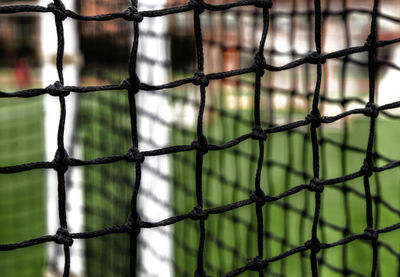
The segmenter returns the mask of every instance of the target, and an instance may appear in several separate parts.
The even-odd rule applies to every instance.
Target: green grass
[[[15,243],[45,235],[45,170],[35,170],[16,174],[0,175],[0,244]],[[32,99],[2,99],[0,103],[0,166],[7,166],[36,161],[44,160],[43,110],[42,97]],[[23,249],[4,252],[0,252],[0,276],[27,277],[42,276],[45,264],[45,245],[41,245]]]
[[[211,215],[206,222],[205,262],[208,275],[216,276],[245,264],[246,260],[257,255],[257,245],[255,207],[251,205],[219,215]],[[229,150],[210,152],[204,157],[203,181],[204,208],[210,208],[246,199],[253,190],[258,152],[257,142],[248,140]],[[100,93],[82,96],[81,101],[81,112],[85,159],[120,153],[129,146],[130,127],[125,93]],[[131,183],[134,177],[130,165],[125,163],[85,168],[86,229],[92,230],[116,224],[123,224],[128,214],[131,188],[127,184]],[[296,172],[312,174],[311,144],[308,137],[298,132],[290,133],[284,132],[270,135],[266,143],[261,184],[266,194],[276,195],[292,187],[309,182]],[[264,239],[265,257],[271,257],[303,244],[310,238],[314,205],[314,192],[302,191],[294,195],[263,207],[265,229],[268,233]],[[86,253],[88,276],[106,275],[117,276],[127,271],[128,236],[111,236],[86,241]],[[344,206],[344,195],[340,188],[342,184],[325,188],[322,197],[321,217],[323,222],[344,228],[346,215],[350,218],[350,233],[362,233],[365,227],[365,198],[347,192],[349,207],[346,213]],[[172,154],[173,172],[173,204],[174,214],[186,213],[196,206],[195,189],[195,152]],[[198,222],[186,220],[174,225],[174,258],[176,276],[192,276],[196,266],[198,239]],[[252,111],[224,111],[224,113],[217,112],[206,120],[205,131],[210,143],[219,144],[251,131]],[[343,269],[342,252],[347,253],[347,267],[366,276],[370,274],[372,255],[370,244],[363,241],[356,241],[344,246],[340,246],[322,251],[318,254],[331,266]],[[342,172],[342,154],[340,147],[324,142],[320,147],[321,163],[321,179],[333,178],[359,170],[366,154],[346,150],[346,170]],[[399,159],[400,151],[394,147],[400,132],[397,121],[388,119],[383,116],[377,120],[376,150],[394,161]],[[372,193],[377,194],[375,175],[379,177],[380,197],[394,207],[399,207],[399,169],[374,174],[371,180]],[[267,272],[283,273],[288,276],[310,276],[309,256],[297,254],[284,260],[271,263]],[[365,149],[368,137],[369,121],[362,116],[352,116],[349,122],[349,134],[348,145]],[[171,145],[190,144],[196,137],[195,129],[176,124],[171,127]],[[394,276],[397,268],[387,265],[396,263],[395,257],[381,246],[379,271],[384,276]],[[381,228],[398,222],[398,216],[379,203],[377,227]],[[341,124],[319,128],[319,136],[342,143]],[[343,238],[344,234],[325,225],[318,230],[321,242],[334,242]],[[396,251],[400,251],[400,245],[396,244],[397,231],[380,235],[380,240],[392,246]],[[362,178],[346,182],[347,186],[364,195]],[[323,276],[340,276],[322,264],[319,269]],[[171,105],[183,100],[177,90],[172,96]],[[249,271],[242,276],[258,276]],[[295,116],[300,118],[305,116],[298,112]],[[300,128],[303,133],[307,133],[307,128]],[[285,211],[284,204],[292,207]],[[308,217],[301,216],[304,209]],[[115,117],[116,109],[121,113]],[[287,171],[285,166],[290,166],[291,170]],[[378,159],[378,165],[384,164]],[[281,118],[285,113],[279,112]]]
[[[11,243],[45,235],[45,205],[44,170],[36,170],[25,173],[0,176],[0,227],[0,243]],[[85,159],[120,153],[130,148],[130,129],[126,93],[106,92],[82,95],[80,105],[80,135],[83,141]],[[255,206],[251,205],[219,215],[211,215],[206,222],[207,232],[205,254],[207,274],[215,276],[244,265],[247,259],[257,255]],[[258,151],[257,141],[248,140],[229,150],[210,152],[204,157],[203,181],[205,208],[215,207],[248,198],[253,189]],[[93,230],[124,223],[128,215],[133,171],[130,164],[123,162],[109,165],[84,167],[85,202],[85,230]],[[0,112],[0,166],[43,160],[43,111],[41,98],[25,100],[2,100]],[[263,168],[261,185],[267,195],[276,195],[292,187],[309,182],[295,172],[312,172],[311,143],[303,134],[283,132],[269,135],[264,154],[266,164]],[[314,201],[313,192],[304,191],[263,207],[265,229],[269,234],[264,239],[265,257],[271,257],[300,245],[310,238]],[[87,276],[126,276],[128,269],[129,238],[125,235],[111,235],[86,241],[86,260]],[[195,190],[195,152],[173,154],[173,206],[175,214],[186,213],[196,205]],[[192,276],[196,266],[198,239],[198,222],[187,220],[174,225],[174,255],[177,276]],[[45,245],[0,253],[0,276],[41,276],[45,265]],[[218,144],[232,139],[251,130],[252,111],[226,111],[227,115],[217,112],[206,120],[205,132],[211,143]],[[392,160],[399,160],[400,150],[396,145],[400,132],[397,121],[388,119],[383,116],[377,119],[376,151]],[[344,207],[344,197],[339,185],[325,188],[322,197],[321,219],[344,229],[346,214]],[[398,207],[400,191],[398,168],[376,174],[371,179],[372,193],[376,194],[378,180],[381,198],[394,207]],[[345,246],[348,268],[369,276],[372,256],[370,245],[363,241],[356,241]],[[325,142],[320,148],[321,158],[321,177],[325,179],[343,175],[340,148]],[[309,257],[296,254],[284,260],[271,263],[268,272],[281,272],[288,276],[309,276]],[[365,227],[365,199],[348,192],[350,227],[352,233],[362,233]],[[365,149],[368,137],[369,121],[359,116],[352,116],[349,126],[349,145]],[[196,137],[195,129],[178,125],[171,126],[171,145],[190,144]],[[397,259],[386,249],[381,246],[379,254],[381,276],[395,276]],[[329,265],[342,269],[342,245],[319,253]],[[378,204],[378,228],[394,224],[399,221],[398,215]],[[346,174],[357,171],[363,163],[364,154],[348,150],[346,156]],[[319,230],[320,241],[335,242],[343,237],[343,233],[323,225]],[[319,136],[332,139],[340,143],[342,139],[340,125],[320,129]],[[381,241],[400,252],[400,244],[397,240],[398,231],[379,235]],[[362,178],[346,182],[346,185],[364,195]],[[322,264],[320,268],[322,276],[340,276]],[[291,208],[305,211],[309,217],[305,218]],[[291,209],[285,211],[283,204],[290,205]],[[242,276],[257,276],[253,272]],[[383,160],[378,160],[378,165],[384,165]],[[289,174],[284,166],[290,166]]]
[[[255,206],[253,205],[218,215],[210,215],[206,222],[207,237],[204,257],[208,275],[216,276],[234,269],[245,264],[246,260],[257,255],[257,246]],[[204,157],[203,180],[203,195],[206,209],[246,199],[254,188],[254,182],[258,152],[258,142],[249,140],[229,150],[210,152]],[[272,257],[302,244],[311,237],[312,216],[314,209],[314,192],[302,191],[292,196],[264,206],[264,229],[274,236],[264,238],[265,257]],[[270,195],[276,195],[292,187],[309,182],[293,171],[312,173],[311,142],[301,134],[272,133],[266,142],[265,161],[273,161],[284,166],[268,166],[264,165],[261,182],[263,190]],[[173,159],[174,197],[173,201],[177,214],[190,211],[196,204],[195,193],[195,153],[189,152],[176,154]],[[197,222],[185,221],[174,225],[175,239],[175,261],[184,274],[188,276],[195,271],[199,232]],[[344,195],[340,188],[342,184],[325,188],[322,197],[321,219],[342,228],[346,227],[345,220]],[[251,130],[251,126],[228,116],[216,116],[204,131],[207,137],[218,143],[230,140]],[[379,153],[395,160],[399,159],[400,151],[395,147],[400,131],[397,127],[398,121],[388,119],[383,117],[377,121],[377,141],[376,148]],[[378,179],[381,198],[394,207],[399,207],[399,169],[395,169],[375,174],[371,179],[371,190],[375,195]],[[368,243],[356,241],[345,246],[348,267],[367,276],[371,273],[372,251]],[[321,177],[325,179],[343,176],[340,148],[325,142],[320,148],[321,156]],[[269,272],[281,273],[291,276],[310,276],[309,259],[297,254],[284,260],[271,263],[268,268]],[[349,208],[347,213],[350,218],[350,232],[361,234],[366,226],[365,200],[352,193],[348,193]],[[370,121],[355,115],[349,125],[349,145],[366,148]],[[398,266],[388,266],[396,262],[396,258],[385,249],[380,247],[380,271],[383,276],[395,276]],[[342,268],[342,245],[328,250],[321,251],[319,255],[332,266]],[[346,174],[358,171],[366,154],[346,150]],[[379,229],[399,222],[398,215],[379,205],[378,214],[378,225]],[[326,226],[319,229],[320,240],[324,242],[334,242],[344,237],[343,233]],[[195,129],[188,133],[175,129],[172,134],[172,144],[188,144],[195,139]],[[319,137],[326,137],[341,143],[343,137],[336,127],[323,129],[319,133]],[[381,235],[380,239],[399,251],[400,245],[394,238],[400,233],[396,232]],[[345,184],[364,195],[362,177]],[[305,210],[310,217],[305,219],[297,212],[290,209],[286,211],[281,204],[287,204],[300,210]],[[325,266],[320,266],[321,276],[340,276]],[[251,113],[241,112],[240,118],[251,120]],[[257,274],[248,272],[242,276],[258,276]],[[289,174],[285,168],[288,164],[293,169]],[[385,164],[379,160],[378,165]]]
[[[125,92],[100,92],[80,96],[79,135],[84,148],[83,157],[87,160],[105,156],[121,154],[130,148],[130,132],[129,109]],[[85,211],[85,231],[101,229],[115,225],[123,225],[127,220],[130,209],[130,201],[134,177],[132,164],[125,162],[116,163],[98,166],[84,166],[84,182],[83,180]],[[85,241],[86,272],[87,276],[129,276],[129,259],[130,255],[129,236],[125,234],[119,235],[109,235]]]

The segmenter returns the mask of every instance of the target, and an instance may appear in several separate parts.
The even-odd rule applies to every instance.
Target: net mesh
[[[51,242],[63,245],[65,258],[64,276],[68,276],[70,269],[70,249],[74,239],[86,240],[86,268],[88,276],[132,276],[147,269],[141,267],[140,247],[147,248],[141,234],[148,229],[161,230],[165,226],[173,226],[172,236],[174,248],[172,263],[176,276],[196,275],[236,276],[242,273],[258,275],[285,276],[302,272],[302,276],[337,273],[346,276],[382,275],[389,276],[397,274],[399,262],[399,246],[395,236],[399,227],[398,190],[394,186],[398,164],[395,151],[378,144],[376,136],[385,143],[393,145],[394,140],[386,137],[384,130],[395,127],[399,101],[377,106],[377,79],[383,70],[398,70],[385,54],[400,41],[396,36],[378,40],[377,22],[382,19],[396,24],[400,20],[379,12],[377,0],[369,2],[370,8],[352,7],[353,1],[327,1],[323,10],[320,1],[269,1],[255,0],[231,1],[222,4],[192,0],[187,3],[176,2],[167,8],[137,10],[137,1],[132,1],[130,7],[123,1],[116,6],[102,5],[97,16],[84,16],[66,9],[60,0],[45,7],[26,5],[0,7],[0,13],[54,12],[58,34],[57,68],[60,81],[43,89],[32,89],[0,94],[2,98],[20,97],[25,98],[48,94],[59,98],[61,111],[57,152],[53,161],[28,163],[0,168],[0,172],[6,174],[44,168],[55,169],[58,175],[60,229],[57,233],[13,244],[0,244],[0,250],[5,251]],[[157,63],[156,58],[137,55],[141,37],[155,35],[141,31],[142,19],[170,16],[171,61],[161,65],[172,69],[172,81],[161,85],[139,80],[137,73],[140,62]],[[173,156],[172,174],[154,173],[173,184],[172,201],[163,205],[175,215],[159,221],[147,221],[137,200],[140,194],[159,200],[157,190],[142,190],[141,171],[150,170],[152,156]],[[61,23],[67,18],[97,23],[80,25],[82,48],[88,47],[83,86],[63,85],[62,63],[64,40]],[[85,232],[69,234],[66,217],[65,174],[71,166],[84,166],[85,214]],[[70,93],[80,93],[79,136],[84,146],[83,160],[68,156],[64,148],[63,137],[66,110],[65,99]],[[168,122],[138,105],[142,94],[165,94],[169,101],[189,122]],[[171,128],[170,146],[157,148],[158,138],[142,137],[137,125],[141,115]],[[92,52],[90,45],[107,44],[124,52],[128,42],[123,38],[127,31],[134,35],[130,56],[112,57],[105,52]],[[352,25],[352,14],[365,15],[369,26],[365,32]],[[122,33],[109,35],[104,21],[121,22],[117,29]],[[336,94],[330,92],[329,76],[338,75]],[[330,41],[340,37],[344,45],[329,50]],[[88,28],[106,35],[90,39]],[[94,74],[106,84],[90,85]],[[326,23],[335,19],[338,28],[331,31]],[[355,93],[356,89],[368,92],[368,100]],[[198,116],[191,118],[187,110],[195,110]],[[281,46],[282,34],[286,34],[285,49]],[[161,250],[156,248],[151,251],[156,256]]]

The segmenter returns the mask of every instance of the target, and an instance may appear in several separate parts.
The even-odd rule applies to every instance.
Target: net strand
[[[370,239],[373,251],[372,267],[371,272],[371,276],[376,276],[377,267],[378,251],[377,241],[378,237],[378,233],[374,230],[373,221],[372,200],[371,196],[369,179],[373,174],[371,170],[374,162],[373,160],[372,151],[374,142],[375,126],[375,120],[379,113],[376,109],[376,105],[374,104],[375,98],[375,92],[376,66],[375,62],[376,58],[376,50],[375,46],[377,41],[377,14],[379,2],[378,0],[374,0],[372,16],[371,17],[371,24],[370,33],[367,39],[366,45],[368,46],[368,63],[369,85],[369,103],[365,106],[370,109],[366,115],[370,117],[370,126],[367,149],[366,150],[366,157],[362,168],[365,173],[364,178],[364,184],[366,207],[366,216],[367,226],[364,232],[369,235],[368,239]]]
[[[342,233],[345,237],[349,235],[349,231],[351,227],[351,221],[350,208],[349,197],[347,189],[347,184],[343,182],[343,208],[345,212],[345,227]],[[348,69],[347,56],[342,65],[341,75],[340,80],[340,93],[341,99],[345,97],[347,90],[346,81],[346,77],[348,73]],[[348,14],[343,14],[343,27],[345,31],[345,47],[348,48],[350,47],[350,43],[349,20]],[[348,257],[347,252],[348,248],[345,244],[342,249],[342,258],[343,272],[342,272],[345,277],[349,276],[350,273],[348,269]],[[347,119],[344,119],[342,130],[342,145],[348,144],[349,138],[349,128]],[[347,162],[347,151],[345,151],[343,146],[341,146],[341,161],[342,165],[341,170],[341,174],[344,175],[346,174]],[[342,0],[342,9],[345,10],[348,8],[347,0]],[[346,104],[344,101],[341,106],[342,106],[342,111],[346,111]]]
[[[315,20],[315,46],[317,51],[312,54],[314,59],[313,63],[317,63],[317,77],[311,111],[309,118],[311,122],[310,129],[313,157],[313,178],[311,182],[312,187],[311,190],[315,192],[315,202],[314,217],[311,232],[311,240],[306,242],[306,246],[310,247],[311,251],[310,259],[312,276],[317,277],[318,275],[317,258],[317,254],[320,250],[320,244],[317,233],[320,213],[321,198],[321,194],[324,188],[319,182],[320,166],[319,162],[320,158],[319,147],[317,135],[317,128],[321,125],[320,121],[319,100],[322,77],[322,65],[325,61],[320,54],[322,53],[321,46],[321,5],[320,0],[314,0]]]
[[[46,7],[31,5],[0,6],[0,14],[29,12],[54,13],[57,34],[57,51],[56,66],[59,80],[49,87],[16,91],[11,93],[0,92],[0,98],[27,98],[47,94],[58,97],[60,102],[60,116],[55,157],[51,162],[35,162],[0,168],[1,175],[39,169],[51,168],[57,171],[58,185],[58,207],[60,226],[55,235],[48,235],[14,244],[0,244],[0,252],[28,247],[48,242],[64,245],[64,277],[70,276],[70,249],[74,239],[88,239],[113,234],[125,233],[130,235],[130,274],[135,277],[138,266],[138,236],[142,228],[154,228],[171,225],[187,219],[199,221],[199,241],[195,277],[206,277],[207,262],[203,262],[207,231],[205,227],[207,216],[223,213],[254,204],[257,218],[257,256],[249,259],[248,263],[220,276],[236,276],[247,271],[258,271],[258,276],[262,277],[269,264],[300,252],[305,259],[308,250],[312,276],[318,276],[318,264],[324,264],[346,276],[350,274],[362,275],[348,268],[346,246],[351,242],[357,240],[371,241],[372,255],[371,276],[376,276],[378,269],[378,246],[382,246],[399,259],[400,255],[388,244],[378,240],[378,235],[400,229],[400,223],[378,229],[378,213],[376,209],[375,226],[373,216],[373,200],[400,215],[400,211],[378,197],[372,198],[369,178],[376,173],[400,167],[400,161],[393,161],[373,151],[375,140],[376,119],[380,113],[391,117],[386,111],[400,107],[400,101],[380,106],[375,105],[376,70],[378,66],[384,63],[396,68],[393,64],[378,60],[376,56],[377,49],[398,43],[400,38],[377,41],[377,22],[378,16],[397,23],[400,19],[379,13],[379,1],[375,0],[372,12],[366,9],[347,9],[347,0],[342,1],[343,12],[321,11],[321,0],[314,0],[314,11],[306,12],[295,11],[289,15],[306,14],[310,23],[312,14],[315,19],[315,34],[314,41],[316,51],[297,59],[297,53],[292,52],[293,61],[281,66],[274,66],[267,63],[264,54],[270,20],[272,1],[254,0],[240,0],[234,3],[215,5],[199,0],[191,0],[185,5],[150,11],[137,11],[138,1],[132,0],[131,5],[124,12],[87,16],[68,10],[60,0],[55,0]],[[133,23],[133,40],[128,69],[129,77],[118,85],[92,86],[65,86],[63,73],[64,41],[63,21],[68,18],[89,21],[106,21],[120,18]],[[135,181],[133,185],[129,218],[124,225],[78,233],[69,233],[66,212],[65,174],[70,166],[82,166],[114,163],[119,161],[127,161],[135,164]],[[66,117],[66,98],[70,92],[87,93],[88,92],[126,90],[129,102],[132,147],[127,153],[90,160],[81,160],[69,157],[64,145],[64,129]],[[197,70],[192,77],[180,79],[161,85],[151,85],[140,82],[136,72],[139,40],[139,26],[144,17],[164,16],[193,10],[193,17],[197,64]],[[197,139],[190,145],[178,145],[147,151],[140,151],[137,124],[138,110],[135,97],[141,91],[152,91],[174,88],[191,83],[199,87],[200,99],[197,122]],[[186,151],[196,151],[196,193],[197,205],[192,211],[155,222],[140,221],[137,201],[140,190],[142,164],[146,157],[174,154]],[[241,6],[254,6],[262,10],[263,29],[253,63],[250,67],[215,73],[204,74],[203,39],[200,18],[204,11],[222,11]],[[219,80],[249,73],[255,73],[253,127],[251,131],[220,145],[209,144],[203,130],[204,114],[206,106],[206,88],[211,80]],[[253,191],[247,199],[213,208],[203,209],[203,160],[208,151],[218,151],[228,149],[250,139],[258,141],[258,159]],[[261,176],[267,135],[285,131],[294,131],[301,126],[308,126],[311,132],[303,137],[311,136],[312,148],[313,175],[310,182],[289,188],[275,196],[265,195],[261,185]],[[305,119],[262,129],[260,102],[262,85],[261,80],[265,70],[271,72],[293,69],[302,65],[315,65],[317,74],[315,90],[306,96],[307,100],[312,97],[311,112]],[[293,248],[272,257],[264,258],[264,239],[274,235],[264,229],[264,216],[262,206],[285,198],[304,190],[309,190],[315,194],[315,206],[312,216],[307,213],[308,199],[304,210],[298,212],[312,219],[311,239],[299,246],[283,243]],[[367,148],[354,150],[366,154],[364,162],[359,171],[346,173],[346,151],[342,152],[342,176],[329,179],[320,179],[320,158],[319,147],[322,143],[336,143],[326,138],[318,140],[317,128],[322,124],[329,124],[344,118],[342,142],[337,144],[342,150],[349,149],[347,116],[358,114],[370,117],[370,125]],[[355,234],[350,232],[350,213],[346,212],[345,227],[341,228],[320,219],[321,194],[326,186],[342,185],[344,211],[349,211],[348,191],[363,198],[361,193],[346,185],[346,181],[363,177],[366,208],[366,227],[363,233]],[[341,100],[330,100],[342,103],[342,112],[334,116],[320,116],[319,101],[330,99],[320,94],[322,77],[322,65],[329,59],[344,58],[341,77]],[[345,97],[347,65],[350,54],[368,52],[369,100],[366,104],[362,99]],[[328,15],[343,16],[346,33],[346,48],[326,54],[322,54],[322,17]],[[354,12],[371,15],[370,33],[364,45],[349,48],[348,16]],[[343,246],[342,257],[343,269],[336,268],[317,256],[320,250],[336,247]],[[344,237],[332,243],[319,242],[318,229],[323,224],[342,231]],[[365,107],[345,111],[345,107],[351,101],[364,103]],[[378,167],[373,164],[376,158],[386,160],[386,164]],[[284,209],[296,210],[296,208],[285,202]],[[298,173],[305,178],[311,177],[304,173]],[[293,87],[292,95],[299,95]],[[311,79],[308,72],[305,80]],[[302,157],[305,166],[306,154]],[[279,12],[275,14],[290,14]]]
[[[204,215],[203,206],[203,180],[202,176],[203,172],[203,157],[208,151],[209,146],[206,138],[203,132],[203,119],[206,102],[206,88],[209,82],[207,78],[204,74],[204,63],[203,42],[201,26],[200,15],[204,10],[205,8],[203,0],[189,0],[189,6],[194,10],[193,14],[194,32],[196,49],[197,65],[197,70],[193,82],[194,85],[200,86],[200,102],[197,121],[197,140],[191,144],[197,148],[196,155],[196,170],[195,174],[196,182],[196,195],[197,205],[193,210],[193,212],[199,220],[199,243],[197,257],[197,267],[194,276],[197,277],[207,277],[204,267],[204,251],[206,235],[205,220],[208,217]]]
[[[266,202],[265,200],[265,195],[261,187],[261,174],[264,157],[264,147],[267,136],[263,131],[261,125],[260,99],[261,95],[261,79],[264,74],[263,64],[265,64],[265,59],[263,51],[267,37],[269,25],[269,8],[266,6],[260,6],[263,10],[263,30],[258,50],[254,59],[255,77],[254,109],[254,118],[253,139],[258,140],[258,144],[259,148],[257,168],[255,179],[255,191],[253,195],[256,202],[257,232],[257,240],[258,256],[248,262],[252,270],[257,270],[259,277],[264,277],[264,269],[258,266],[260,262],[263,258],[264,252],[264,232],[263,213],[262,208]]]
[[[130,85],[128,87],[128,94],[130,118],[132,149],[130,149],[130,153],[132,153],[135,161],[135,179],[131,201],[131,214],[128,220],[128,225],[131,229],[130,238],[130,276],[136,276],[137,263],[138,259],[137,255],[138,251],[138,238],[140,231],[140,224],[141,220],[139,216],[137,204],[140,187],[142,169],[141,164],[144,160],[144,156],[138,158],[140,152],[138,148],[139,147],[137,121],[137,111],[135,95],[139,92],[138,83],[140,83],[139,79],[136,73],[137,56],[139,43],[139,24],[137,20],[133,20],[133,40],[129,63],[129,77],[128,81]],[[137,7],[138,3],[137,0],[132,0],[130,10],[137,13]]]
[[[57,167],[55,170],[57,171],[58,187],[58,207],[60,226],[55,237],[55,242],[62,245],[64,250],[64,267],[63,276],[68,277],[70,272],[70,247],[73,242],[68,230],[66,204],[66,197],[65,174],[68,169],[68,165],[64,163],[67,160],[68,156],[67,152],[64,146],[64,137],[66,114],[66,106],[64,94],[59,96],[60,108],[60,116],[57,139],[57,149],[54,160]],[[57,39],[57,46],[56,67],[59,80],[54,85],[60,87],[64,86],[63,66],[64,48],[65,44],[63,22],[67,18],[64,17],[62,12],[65,8],[64,4],[58,0],[54,0],[54,4],[49,4],[49,10],[52,10],[55,20]]]

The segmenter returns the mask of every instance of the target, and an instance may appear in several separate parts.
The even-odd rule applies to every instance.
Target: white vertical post
[[[43,87],[53,84],[58,78],[55,62],[55,58],[57,53],[57,37],[54,14],[48,13],[42,13],[40,20],[40,39],[42,55],[42,83]],[[83,193],[81,185],[81,178],[82,174],[80,170],[76,168],[70,168],[66,174],[71,174],[71,183],[67,183],[67,215],[69,232],[80,232],[83,228]],[[63,23],[65,40],[64,61],[64,72],[65,85],[77,85],[79,78],[79,61],[78,38],[76,20],[72,20],[68,18]],[[60,113],[59,102],[58,98],[49,95],[45,95],[44,100],[45,122],[45,156],[48,161],[53,160],[57,147],[57,133]],[[46,209],[47,213],[47,234],[55,234],[60,224],[58,217],[58,205],[57,178],[55,170],[48,170],[46,180],[47,205]],[[72,148],[75,114],[77,109],[76,100],[76,96],[72,92],[66,99],[66,105],[67,109],[64,141],[67,152],[70,152]],[[62,250],[53,243],[47,243],[47,255],[51,268],[49,268],[48,276],[52,276],[58,272],[63,272],[63,267],[64,259]],[[83,245],[81,240],[75,240],[71,250],[71,273],[80,276],[83,274]],[[68,10],[75,10],[75,0],[64,0],[63,2]],[[45,6],[52,2],[49,0],[40,0],[38,5]]]
[[[160,84],[168,82],[168,70],[165,64],[169,61],[168,42],[166,38],[167,26],[167,17],[157,17],[155,18],[146,18],[140,24],[140,38],[138,55],[156,62],[150,63],[145,61],[138,64],[138,76],[143,83]],[[154,157],[147,157],[143,165],[140,200],[140,207],[143,220],[156,221],[170,217],[172,213],[171,209],[166,208],[162,203],[171,204],[171,183],[159,175],[170,176],[172,171],[170,157],[165,155]],[[139,116],[140,151],[165,147],[169,144],[169,127],[158,122],[149,116],[149,114],[167,123],[171,123],[171,108],[165,95],[142,92],[138,98],[138,107],[147,114]],[[158,276],[169,277],[173,276],[173,268],[172,264],[173,254],[172,227],[149,229],[142,229],[140,238],[141,242],[140,253],[142,263],[140,271],[142,276]],[[148,0],[139,2],[139,10],[162,8],[166,6],[166,0]],[[149,198],[146,194],[154,195],[157,199]]]
[[[382,105],[392,103],[400,100],[400,91],[398,87],[398,70],[388,67],[386,73],[380,79],[378,83],[378,87],[377,100],[378,105]],[[397,37],[400,31],[398,24],[390,21],[381,19],[379,22],[379,28],[381,32],[390,36]],[[398,12],[400,7],[399,1],[389,1],[386,3],[382,3],[380,9],[382,13],[394,17],[398,16]],[[400,47],[392,47],[393,50],[391,62],[399,67],[400,64]],[[398,109],[393,109],[388,112],[394,115],[399,115],[400,113]],[[383,48],[381,51],[385,51]]]

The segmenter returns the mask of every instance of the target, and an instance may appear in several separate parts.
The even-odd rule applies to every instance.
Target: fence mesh
[[[347,276],[377,275],[378,271],[387,276],[398,274],[399,263],[399,243],[394,237],[400,227],[398,201],[392,173],[399,165],[394,152],[378,152],[376,138],[385,123],[378,120],[383,117],[396,120],[394,113],[400,101],[377,106],[377,78],[382,66],[397,71],[397,66],[384,58],[385,51],[399,42],[398,38],[378,40],[378,21],[383,19],[398,24],[400,19],[380,13],[378,0],[371,2],[369,8],[351,8],[348,1],[342,1],[334,10],[328,0],[323,11],[320,0],[302,2],[253,0],[232,1],[222,4],[213,4],[199,0],[191,0],[186,4],[175,3],[163,9],[137,10],[138,1],[132,1],[125,11],[89,16],[65,9],[62,1],[56,0],[45,7],[33,5],[0,6],[0,14],[31,12],[53,12],[58,35],[57,66],[59,80],[45,88],[0,93],[1,98],[28,98],[48,94],[59,98],[61,113],[58,136],[58,149],[53,160],[0,167],[0,173],[7,174],[39,169],[54,169],[58,176],[60,229],[56,233],[17,243],[0,245],[0,251],[14,250],[44,243],[56,243],[63,246],[65,259],[64,276],[70,276],[70,249],[76,239],[85,239],[88,275],[135,276],[141,269],[140,247],[147,247],[139,234],[145,229],[160,229],[165,226],[173,226],[174,256],[172,262],[176,276],[206,275],[234,276],[244,273],[258,275],[284,276],[302,272],[302,276],[331,272]],[[126,72],[101,70],[102,63],[93,58],[92,68],[107,84],[102,85],[68,86],[63,82],[63,49],[64,45],[63,22],[67,18],[85,22],[123,20],[133,23],[131,27],[121,27],[121,33],[114,37],[117,42],[128,30],[134,36]],[[157,85],[139,80],[137,67],[139,63],[138,49],[141,37],[146,35],[140,29],[142,20],[160,16],[176,16],[176,26],[181,32],[171,34],[171,62],[173,82]],[[137,119],[141,114],[162,123],[163,119],[149,115],[136,102],[142,94],[156,94],[162,92],[171,103],[185,109],[196,109],[195,128],[188,128],[180,123],[171,125],[171,146],[142,151]],[[173,202],[165,204],[175,215],[156,222],[141,219],[138,198],[142,193],[157,198],[157,191],[141,191],[141,174],[151,157],[163,155],[174,156],[171,176],[159,175],[170,180],[173,187]],[[69,233],[66,214],[65,173],[73,166],[84,166],[85,214],[85,232]],[[82,160],[69,156],[64,148],[65,98],[71,93],[80,93],[80,134],[84,147],[84,156]],[[337,18],[342,29],[342,47],[323,53],[325,25],[331,18]],[[369,20],[369,27],[362,42],[354,39],[350,21],[353,14],[364,14]],[[366,74],[368,97],[367,101],[350,91],[349,74]],[[332,63],[336,63],[338,84],[336,97],[329,96],[327,89]],[[238,64],[213,65],[212,60],[220,54],[228,57],[237,56]],[[281,49],[267,42],[279,40],[280,32],[288,33],[287,48]],[[124,57],[110,58],[107,53],[97,53],[120,68]],[[87,39],[81,46],[102,43],[113,45],[106,36],[99,41]],[[358,115],[369,120],[357,122],[358,129],[352,130],[351,119]],[[225,21],[218,28],[213,16],[220,12]],[[332,105],[338,107],[334,115],[324,115]],[[278,5],[284,2],[291,8],[281,10]],[[304,45],[299,44],[297,36],[303,36]],[[192,52],[181,45],[194,46]],[[308,108],[305,115],[299,106]],[[286,107],[276,107],[284,101]],[[349,109],[353,102],[359,106]]]

